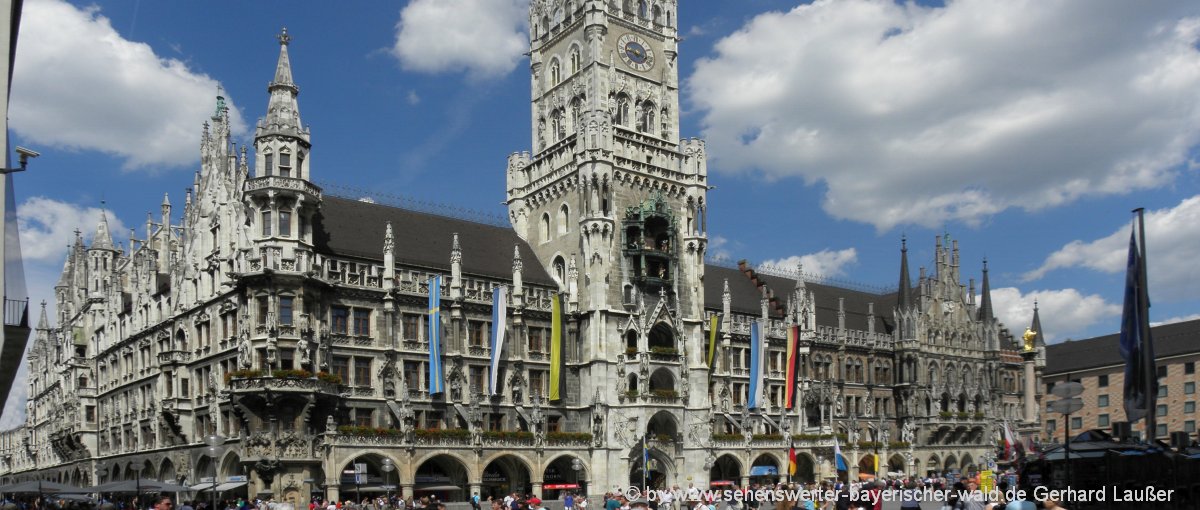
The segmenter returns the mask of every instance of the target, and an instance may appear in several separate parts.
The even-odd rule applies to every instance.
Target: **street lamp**
[[[395,468],[394,462],[389,458],[385,457],[382,462],[382,466],[381,467],[385,474],[385,496],[389,507],[391,503],[390,494],[391,487],[390,482],[390,474]]]
[[[583,468],[583,462],[577,458],[573,458],[571,462],[571,468],[574,472],[574,476],[576,488],[576,490],[581,490],[582,488],[579,482],[579,478],[580,472]]]
[[[212,460],[213,470],[212,490],[210,498],[211,500],[211,510],[217,510],[216,506],[218,471],[219,454],[221,453],[221,446],[225,442],[226,438],[218,434],[214,433],[204,437],[204,442],[209,446],[205,449],[208,455]]]
[[[135,508],[140,510],[140,485],[141,473],[144,468],[144,465],[142,459],[134,457],[131,461],[130,469],[133,473],[135,478],[135,493],[133,501],[133,504]]]

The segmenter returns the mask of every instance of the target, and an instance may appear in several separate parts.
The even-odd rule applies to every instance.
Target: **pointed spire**
[[[523,264],[520,252],[519,245],[514,245],[513,266],[513,271],[518,272],[523,270]]]
[[[1034,307],[1034,313],[1030,328],[1036,333],[1036,335],[1034,343],[1035,347],[1044,347],[1045,345],[1043,330],[1040,321],[1040,317],[1038,304],[1035,298]]]
[[[37,327],[38,330],[49,330],[49,324],[47,314],[46,300],[42,300],[41,305],[40,318]]]
[[[109,231],[109,227],[107,221],[107,213],[102,207],[102,214],[95,233],[93,237],[90,249],[114,250],[113,240]]]
[[[293,80],[288,49],[291,38],[285,27],[277,38],[280,43],[280,51],[274,77],[268,87],[270,97],[265,121],[261,121],[259,127],[271,132],[284,131],[296,136],[301,129],[297,98],[299,89]]]
[[[898,286],[897,309],[902,311],[907,309],[912,305],[911,300],[911,292],[912,286],[908,267],[906,237],[902,235],[901,264],[899,282]]]
[[[990,286],[987,262],[986,257],[983,261],[983,270],[981,296],[981,300],[978,315],[978,319],[985,322],[990,322],[994,320],[994,316],[990,291]]]
[[[291,72],[289,55],[287,50],[291,37],[288,33],[286,27],[283,27],[280,34],[276,36],[280,44],[280,53],[274,77],[271,86],[289,86],[295,88]]]

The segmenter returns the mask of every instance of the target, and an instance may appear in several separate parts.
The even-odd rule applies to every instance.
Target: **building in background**
[[[1083,410],[1070,417],[1070,430],[1080,432],[1091,429],[1112,430],[1115,423],[1126,422],[1123,395],[1125,363],[1119,353],[1119,333],[1089,339],[1070,341],[1048,346],[1043,380],[1046,393],[1056,383],[1070,381],[1080,382],[1085,390],[1080,396],[1084,402]],[[1153,436],[1165,441],[1172,432],[1184,432],[1195,441],[1197,422],[1200,418],[1196,411],[1197,399],[1196,387],[1200,380],[1196,373],[1196,366],[1200,359],[1200,319],[1151,327],[1159,380],[1159,392],[1157,402],[1157,430]],[[1055,442],[1062,441],[1065,424],[1062,415],[1049,414],[1043,417],[1043,437]],[[1142,437],[1147,437],[1144,419],[1131,428]]]
[[[87,246],[78,236],[57,286],[54,321],[43,312],[32,351],[28,423],[0,437],[0,474],[9,481],[44,473],[67,483],[84,485],[142,476],[250,496],[265,494],[301,502],[314,492],[338,499],[397,486],[404,496],[437,494],[447,501],[525,490],[549,498],[576,487],[594,494],[629,484],[720,486],[781,479],[791,444],[800,452],[797,478],[834,477],[833,434],[840,434],[849,477],[885,475],[976,471],[994,455],[999,423],[1006,418],[1030,431],[1037,429],[1022,379],[1031,362],[993,314],[986,263],[978,302],[974,278],[963,284],[957,242],[948,235],[936,238],[935,263],[911,279],[903,241],[895,290],[849,288],[802,273],[706,263],[707,171],[703,141],[679,137],[676,1],[553,0],[531,5],[533,150],[508,157],[506,198],[511,226],[490,225],[330,195],[313,183],[310,150],[320,150],[301,121],[286,32],[282,34],[265,116],[258,122],[252,147],[234,147],[222,98],[202,136],[200,169],[180,211],[164,199],[159,217],[149,219],[126,253],[113,244],[105,220]],[[500,356],[497,394],[489,395],[494,288],[508,295],[508,339]],[[430,357],[429,288],[440,275],[442,356]],[[789,330],[794,333],[796,407],[787,410]],[[431,395],[431,362],[442,365],[444,391]],[[762,372],[758,405],[748,402],[753,375]],[[206,435],[225,438],[219,455],[205,448]],[[556,297],[564,297],[560,335],[553,320]]]

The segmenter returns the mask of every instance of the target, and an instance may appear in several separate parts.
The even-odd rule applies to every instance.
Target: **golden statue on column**
[[[1030,328],[1027,328],[1023,334],[1024,346],[1024,351],[1029,352],[1034,351],[1035,347],[1034,343],[1038,333]]]

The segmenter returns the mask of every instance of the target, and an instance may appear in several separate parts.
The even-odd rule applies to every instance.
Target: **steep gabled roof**
[[[880,333],[892,331],[895,323],[891,313],[897,302],[897,293],[877,294],[806,281],[805,287],[814,293],[817,305],[817,326],[837,327],[838,299],[843,298],[846,315],[846,328],[853,330],[868,331],[868,303],[875,303],[875,330]],[[754,282],[740,270],[714,265],[705,265],[705,309],[721,310],[724,280],[728,279],[732,298],[731,311],[741,313],[757,315],[761,313],[761,292]],[[783,305],[797,286],[795,280],[755,272],[755,277],[774,293]],[[769,306],[771,317],[779,317],[774,308]]]
[[[432,268],[449,272],[452,235],[458,232],[463,254],[463,273],[508,280],[512,278],[513,245],[518,246],[523,262],[523,279],[527,282],[542,285],[557,285],[538,260],[532,249],[512,229],[383,205],[330,196],[325,196],[314,226],[314,242],[319,253],[381,261],[387,221],[392,223],[395,237],[395,259],[398,264]]]

